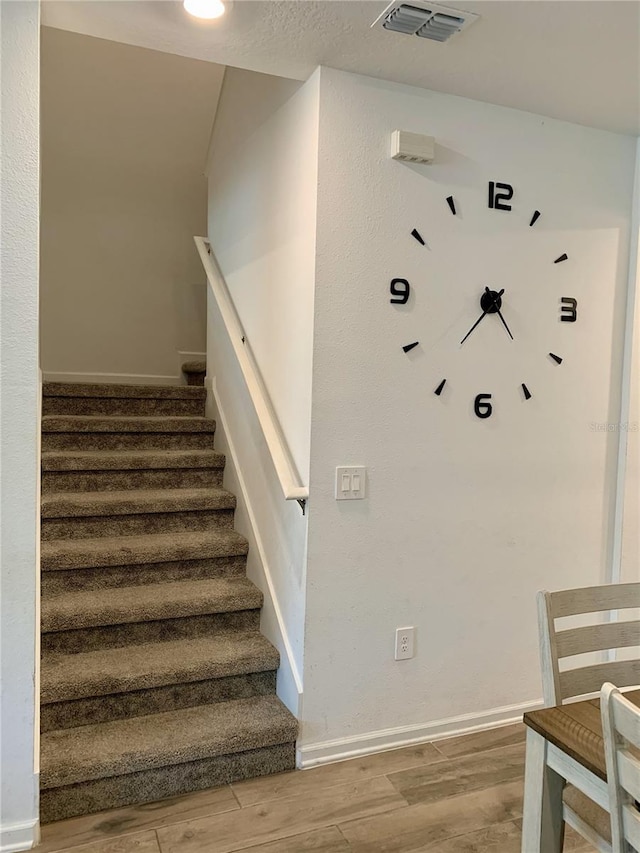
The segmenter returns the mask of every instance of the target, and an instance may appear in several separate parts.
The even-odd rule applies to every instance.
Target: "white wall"
[[[1,222],[0,272],[2,293],[0,379],[2,452],[1,456],[0,647],[0,851],[26,850],[36,841],[38,806],[36,742],[36,606],[38,563],[38,439],[39,433],[38,314],[39,101],[39,3],[34,1],[0,3],[0,112],[2,117],[0,170]]]
[[[178,351],[203,352],[205,340],[206,290],[202,269],[191,238],[206,229],[206,197],[205,158],[223,74],[222,66],[45,27],[42,32],[42,368],[48,374],[79,373],[134,376],[176,377],[180,375]]]
[[[314,269],[317,139],[317,80],[302,87],[298,82],[229,68],[226,72],[209,155],[209,238],[231,293],[300,474],[306,481],[309,464]]]
[[[227,68],[211,145],[209,164],[209,236],[303,482],[308,482],[317,176],[319,75],[313,77],[305,84]],[[304,636],[306,541],[306,520],[296,502],[285,501],[249,397],[218,312],[209,295],[207,357],[209,383],[215,382],[216,396],[209,411],[217,420],[216,447],[227,454],[225,485],[239,496],[235,527],[250,539],[248,574],[266,593],[261,629],[280,649],[282,660],[277,692],[294,712],[300,714]]]
[[[321,79],[311,477],[302,754],[306,761],[514,717],[540,697],[535,591],[607,582],[610,578],[617,436],[593,426],[618,420],[635,140],[530,114],[322,68]],[[388,159],[389,137],[396,127],[437,137],[435,164],[416,168]],[[334,467],[347,464],[367,465],[370,497],[362,503],[334,501]],[[486,283],[505,290],[505,310],[515,341],[490,316],[461,348],[460,339],[479,314],[479,296]],[[487,209],[487,181],[506,181],[516,187],[512,214]],[[393,661],[394,629],[406,625],[417,626],[417,655],[409,662]],[[406,309],[389,305],[389,281],[397,275],[410,279],[415,293]],[[572,326],[558,321],[559,297],[577,296],[580,320]],[[479,392],[494,393],[494,416],[481,422],[473,413],[472,401]],[[428,250],[419,246],[409,234],[417,226],[428,241]],[[454,195],[460,215],[452,217],[444,198]],[[407,356],[400,347],[417,339],[422,345]],[[535,207],[544,214],[533,229],[527,225]],[[432,391],[443,377],[449,382],[440,399]],[[525,381],[534,396],[525,403],[519,389]],[[549,350],[564,356],[562,367],[549,361]],[[570,262],[552,264],[565,251]]]
[[[640,255],[639,251],[640,239],[640,138],[637,142],[636,169],[634,189],[633,234],[629,272],[630,288],[635,283],[635,307],[633,321],[630,360],[630,381],[628,407],[622,413],[621,423],[628,425],[628,429],[621,434],[623,445],[622,449],[626,452],[621,560],[621,580],[626,581],[637,580],[640,566]]]

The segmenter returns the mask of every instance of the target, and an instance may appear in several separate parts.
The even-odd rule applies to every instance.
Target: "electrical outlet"
[[[409,659],[414,657],[415,627],[396,628],[395,639],[395,660],[402,660]]]

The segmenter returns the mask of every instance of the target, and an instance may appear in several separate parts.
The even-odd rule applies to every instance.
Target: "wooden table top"
[[[524,723],[606,782],[606,776],[603,735],[601,722],[599,698],[577,702],[526,713],[524,717]],[[640,707],[640,690],[626,691],[624,697]]]

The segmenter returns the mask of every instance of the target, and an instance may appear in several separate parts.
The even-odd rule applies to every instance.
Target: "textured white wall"
[[[36,608],[38,564],[38,438],[39,432],[38,315],[39,120],[39,2],[5,2],[0,5],[0,64],[1,159],[0,164],[1,226],[0,266],[1,278],[1,330],[0,389],[2,445],[1,449],[0,656],[0,850],[9,851],[28,849],[35,840],[38,808],[35,735]]]
[[[209,236],[304,483],[308,482],[313,311],[317,177],[319,74],[305,84],[227,69],[210,150],[209,171]],[[261,629],[279,648],[284,663],[279,674],[278,695],[297,713],[303,658],[306,578],[306,519],[295,502],[285,502],[248,394],[217,311],[210,294],[207,345],[208,380],[214,380],[228,430],[228,434],[214,405],[211,413],[219,420],[215,444],[227,454],[225,484],[239,496],[236,527],[250,539],[248,575],[267,593]]]
[[[310,517],[309,524],[303,754],[308,761],[322,753],[322,742],[345,739],[325,749],[332,753],[373,742],[380,731],[400,727],[399,738],[517,715],[520,705],[540,698],[535,591],[606,582],[610,568],[617,437],[593,427],[618,418],[635,140],[530,114],[322,68],[321,92]],[[396,127],[437,137],[436,163],[416,168],[388,159],[389,136]],[[479,314],[478,297],[486,283],[505,288],[505,313],[516,339],[513,344],[493,318],[486,319],[462,349],[458,343]],[[368,465],[370,497],[364,502],[335,503],[335,465]],[[487,210],[487,180],[507,181],[516,188],[513,213]],[[413,661],[393,661],[394,628],[416,625],[418,651]],[[415,287],[412,302],[404,309],[389,305],[389,281],[394,276],[407,277]],[[559,296],[578,297],[580,316],[575,326],[558,322]],[[495,411],[489,420],[474,417],[472,401],[479,392],[493,392]],[[417,226],[430,246],[422,249],[409,235]],[[460,216],[450,216],[445,197],[456,197]],[[417,339],[423,344],[407,357],[400,346]],[[544,214],[534,229],[527,226],[534,207]],[[525,404],[519,383],[526,382],[535,396]],[[440,399],[432,391],[445,376],[449,385]],[[546,355],[551,349],[566,358],[559,368]],[[551,262],[564,251],[571,257],[565,265]]]
[[[640,138],[637,142],[636,169],[634,191],[635,197],[633,226],[636,240],[632,240],[632,251],[630,263],[630,282],[635,274],[636,288],[630,380],[630,390],[629,411],[622,423],[628,425],[626,454],[626,473],[624,487],[624,509],[622,535],[622,555],[621,578],[625,581],[637,580],[640,570],[640,326]]]
[[[223,74],[222,66],[45,27],[42,32],[42,368],[47,373],[127,374],[171,377],[179,374],[177,351],[203,352],[205,340],[206,291],[202,269],[191,238],[206,229],[206,151]]]
[[[209,237],[228,285],[302,479],[308,477],[311,391],[317,156],[317,81],[300,89],[300,82],[227,68],[209,154]]]

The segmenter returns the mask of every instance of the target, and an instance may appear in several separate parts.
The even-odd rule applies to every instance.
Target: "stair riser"
[[[45,397],[43,399],[43,415],[92,415],[157,416],[162,415],[185,416],[205,416],[205,406],[203,401],[196,399],[169,399],[102,397]]]
[[[83,590],[112,588],[191,580],[197,580],[218,577],[243,577],[246,572],[246,556],[235,556],[211,560],[188,560],[137,566],[121,566],[63,571],[43,572],[41,578],[41,595],[52,595]]]
[[[210,614],[141,622],[45,632],[41,636],[41,646],[43,652],[77,653],[94,649],[118,648],[133,644],[150,643],[218,635],[235,631],[255,631],[259,629],[260,609],[251,609],[233,612]]]
[[[244,779],[295,769],[295,743],[289,743],[233,754],[99,780],[80,783],[41,791],[40,806],[40,823],[47,823],[83,814],[90,814],[107,809],[118,808],[135,803],[151,802]]]
[[[77,451],[144,450],[212,450],[214,445],[214,432],[156,433],[118,433],[88,432],[58,433],[52,432],[42,434],[42,451],[56,450]]]
[[[97,538],[140,535],[145,534],[210,530],[214,528],[222,528],[229,529],[233,527],[234,509],[221,510],[142,514],[136,515],[122,515],[62,518],[42,518],[41,535],[43,541],[63,539],[72,540],[88,538]]]
[[[204,468],[202,469],[158,469],[115,471],[90,471],[86,472],[66,471],[56,471],[44,472],[41,479],[43,493],[77,491],[113,491],[145,488],[149,489],[166,488],[202,488],[222,486],[223,468]]]
[[[41,705],[41,731],[43,732],[117,720],[232,700],[274,694],[276,685],[276,671],[262,672],[148,689],[78,700]]]

